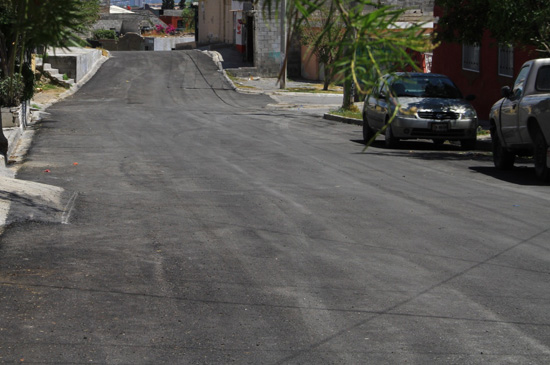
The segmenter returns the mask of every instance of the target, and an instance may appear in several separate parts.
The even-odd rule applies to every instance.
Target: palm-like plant
[[[364,94],[378,83],[382,74],[398,70],[418,68],[417,63],[411,55],[411,51],[423,52],[433,49],[431,39],[426,36],[422,23],[402,25],[400,21],[407,9],[383,5],[387,1],[359,0],[254,0],[264,11],[281,16],[283,12],[280,5],[285,4],[284,14],[287,28],[287,48],[290,44],[290,40],[296,30],[309,26],[310,19],[316,19],[313,15],[321,9],[329,9],[323,17],[331,20],[324,23],[313,44],[318,47],[324,39],[334,32],[336,27],[344,26],[344,31],[329,43],[337,52],[333,65],[335,74],[340,75],[348,86],[354,84],[357,91]],[[345,95],[343,108],[349,105]],[[284,54],[289,54],[287,49]]]
[[[45,46],[62,47],[71,45],[75,38],[77,33],[81,31],[95,20],[98,14],[99,4],[97,0],[0,0],[0,79],[7,80],[16,80],[22,73],[27,51],[39,46]],[[18,94],[18,90],[11,90],[9,95],[2,95],[4,104]],[[9,85],[17,85],[16,82],[11,81]]]

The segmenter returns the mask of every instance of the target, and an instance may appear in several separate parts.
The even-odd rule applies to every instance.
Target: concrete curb
[[[359,119],[346,117],[325,113],[323,116],[324,119],[341,122],[342,123],[351,124],[355,125],[362,126],[362,120]]]
[[[231,86],[234,91],[240,91],[237,87],[229,77],[226,72],[222,65],[223,59],[222,55],[218,52],[217,51],[205,50],[196,49],[196,51],[203,53],[212,58],[213,62],[217,65],[219,70],[223,75],[226,80]]]
[[[0,234],[6,224],[30,220],[36,221],[67,224],[73,208],[76,193],[70,192],[62,188],[50,185],[0,176]],[[8,220],[8,211],[10,214],[10,220]]]

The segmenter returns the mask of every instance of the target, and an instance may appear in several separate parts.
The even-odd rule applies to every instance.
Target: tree
[[[186,1],[184,0],[180,0],[179,4],[179,8],[183,10],[184,9],[186,8]]]
[[[183,22],[186,31],[190,31],[194,32],[195,30],[195,9],[191,7],[182,10],[182,16],[181,14],[182,20],[182,24]]]
[[[77,38],[77,34],[93,23],[99,14],[99,2],[95,0],[9,0],[0,0],[0,80],[8,83],[14,87],[8,87],[8,94],[0,95],[0,103],[4,105],[18,93],[17,86],[21,84],[13,81],[22,76],[26,53],[39,46],[45,46],[62,47],[70,45]]]
[[[162,4],[161,8],[164,9],[174,9],[175,3],[175,1],[173,0],[162,0]]]
[[[335,45],[341,43],[345,30],[343,24],[339,18],[339,13],[329,7],[323,6],[308,23],[300,29],[301,37],[303,44],[309,46],[310,51],[317,56],[319,62],[324,65],[325,74],[323,90],[328,90],[332,77],[332,66],[336,60],[338,49]],[[330,6],[335,6],[331,2]]]
[[[344,0],[296,0],[287,2],[286,14],[287,26],[287,48],[295,32],[303,26],[314,13],[323,7],[327,7],[332,10],[331,16],[336,16],[345,27],[345,31],[341,40],[332,44],[338,51],[334,65],[336,74],[341,76],[345,82],[354,84],[357,92],[365,94],[377,84],[383,74],[410,68],[418,69],[417,64],[410,55],[410,51],[424,52],[432,49],[431,40],[424,36],[424,30],[421,24],[413,24],[404,28],[399,25],[399,21],[406,9],[397,8],[381,5],[379,1],[361,0],[354,1]],[[255,0],[256,6],[260,1],[263,11],[279,16],[279,11],[281,0]],[[329,32],[334,24],[329,22],[324,25],[321,34]],[[286,66],[287,59],[284,59],[282,71]],[[289,54],[288,50],[284,50],[285,55]]]
[[[438,23],[437,41],[449,41],[469,43],[480,43],[484,30],[489,30],[496,41],[502,44],[510,44],[516,46],[536,46],[541,53],[550,54],[550,9],[546,0],[436,0],[436,5],[440,6],[444,12]]]
[[[62,47],[70,45],[77,37],[78,32],[81,32],[98,17],[99,9],[99,0],[0,0],[0,106],[12,106],[22,100],[32,97],[34,77],[26,61],[31,50],[39,46],[45,46]],[[2,132],[2,122],[0,118],[0,153],[4,154],[7,150],[7,142]]]

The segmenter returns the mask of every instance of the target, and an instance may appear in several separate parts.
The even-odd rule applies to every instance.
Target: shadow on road
[[[525,186],[547,186],[548,184],[537,179],[535,173],[534,168],[530,166],[517,166],[510,170],[504,171],[491,166],[474,166],[468,168],[471,170],[486,175],[499,180],[513,184]]]
[[[516,165],[513,169],[505,171],[499,170],[493,166],[493,158],[491,152],[480,150],[464,151],[460,149],[460,146],[451,144],[436,145],[428,141],[417,140],[413,141],[401,141],[397,148],[389,149],[385,147],[384,140],[377,140],[364,152],[359,152],[356,154],[367,153],[372,155],[414,158],[425,160],[456,161],[468,161],[486,162],[491,166],[470,166],[469,169],[475,172],[483,174],[499,180],[513,184],[525,186],[545,186],[549,184],[540,181],[536,178],[534,169],[532,165],[532,160],[525,158],[516,158]],[[363,139],[350,141],[364,146]]]

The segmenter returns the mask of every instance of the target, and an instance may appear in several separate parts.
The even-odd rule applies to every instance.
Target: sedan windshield
[[[408,77],[400,78],[394,81],[391,86],[394,93],[397,97],[417,97],[440,98],[450,98],[454,99],[458,98],[462,98],[462,95],[452,81],[444,77],[425,77],[421,76],[419,77]]]

